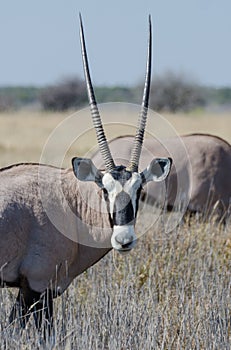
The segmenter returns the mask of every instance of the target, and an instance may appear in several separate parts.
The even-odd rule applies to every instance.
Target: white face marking
[[[110,210],[111,216],[113,213],[114,204],[116,196],[122,191],[122,190],[128,194],[131,199],[133,207],[134,213],[136,212],[136,200],[137,196],[136,196],[138,188],[140,187],[142,182],[141,177],[139,173],[133,173],[130,179],[128,179],[122,187],[121,183],[117,180],[116,181],[110,173],[105,173],[102,180],[103,185],[106,190],[107,190],[109,199],[110,206]]]
[[[133,207],[134,213],[136,212],[136,202],[137,196],[136,196],[138,188],[140,187],[142,182],[141,177],[139,173],[133,173],[131,178],[126,182],[124,187],[124,191],[128,193],[131,199]]]
[[[113,213],[114,204],[116,196],[116,195],[122,191],[122,186],[118,181],[113,178],[111,174],[107,173],[103,176],[102,182],[105,189],[107,190],[109,199],[110,206],[110,210],[111,216]]]

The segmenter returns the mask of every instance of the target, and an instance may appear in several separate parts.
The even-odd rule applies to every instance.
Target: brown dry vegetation
[[[0,290],[1,315],[0,322],[1,345],[2,349],[24,349],[51,348],[54,344],[56,349],[108,349],[112,350],[123,349],[137,350],[141,349],[229,349],[231,338],[230,320],[231,316],[231,297],[230,293],[231,281],[231,251],[230,228],[219,228],[210,223],[200,225],[196,219],[189,228],[187,223],[176,229],[170,234],[165,234],[161,225],[151,230],[140,240],[136,249],[130,254],[126,256],[120,256],[116,253],[111,252],[102,260],[74,281],[67,291],[55,301],[55,322],[56,332],[53,338],[46,344],[36,332],[32,317],[25,331],[20,332],[17,323],[8,327],[7,320],[15,296],[13,292],[8,290]]]
[[[187,220],[170,233],[165,233],[161,220],[140,239],[135,250],[125,257],[112,252],[75,280],[65,293],[55,301],[55,334],[46,344],[35,330],[33,317],[23,332],[19,331],[18,324],[8,326],[7,319],[15,297],[15,291],[11,289],[0,289],[0,303],[1,307],[0,324],[0,349],[7,349],[85,349],[108,349],[112,350],[137,349],[229,349],[231,341],[231,224],[224,227],[211,222],[201,223],[196,216],[189,224]],[[22,113],[11,115],[0,115],[0,165],[5,165],[16,162],[27,161],[38,161],[45,141],[54,127],[65,118],[65,114],[37,114]],[[231,143],[231,115],[195,115],[167,115],[179,133],[202,132],[217,134]],[[154,208],[148,207],[145,217],[139,217],[137,225],[139,230],[153,214]],[[78,153],[85,153],[90,139],[79,146]],[[72,148],[67,157],[77,150]]]
[[[0,167],[15,163],[28,161],[33,162],[38,162],[40,158],[42,150],[51,132],[62,122],[69,117],[69,113],[35,112],[24,111],[13,113],[0,113]],[[186,114],[167,114],[163,117],[170,122],[176,130],[178,134],[183,134],[199,132],[214,134],[223,138],[231,143],[231,113],[218,115],[205,113],[190,113]],[[69,166],[71,157],[75,155],[83,155],[91,147],[95,145],[95,134],[90,132],[87,136],[85,135],[67,151],[67,158],[63,165]],[[119,135],[123,132],[124,133],[134,132],[131,128],[119,125],[117,125],[113,131],[108,130],[107,134],[109,139],[115,135]],[[53,150],[55,154],[65,141],[65,139],[69,135],[62,135],[55,146],[58,148]],[[134,115],[126,115],[124,119],[131,122],[136,125],[137,114]],[[90,115],[88,120],[81,119],[81,127],[85,130],[84,123],[87,127],[91,126]],[[110,121],[116,121],[117,117],[116,112],[110,116]],[[52,157],[46,162],[53,162]],[[75,133],[78,134],[78,125],[77,127]]]

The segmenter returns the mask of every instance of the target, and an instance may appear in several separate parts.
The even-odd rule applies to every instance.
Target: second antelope
[[[141,199],[146,201],[151,204],[165,204],[169,210],[173,209],[186,211],[190,213],[200,213],[202,218],[210,220],[212,216],[222,222],[226,222],[230,215],[231,191],[231,184],[230,180],[231,168],[231,145],[226,141],[214,135],[202,134],[192,134],[160,140],[153,138],[146,138],[142,148],[140,164],[141,169],[145,168],[156,154],[162,157],[171,157],[173,160],[173,165],[165,184],[162,183],[150,182],[145,187]],[[123,164],[127,164],[132,146],[133,140],[133,136],[126,135],[111,140],[109,144],[112,156],[118,161],[123,160]],[[99,168],[102,164],[102,158],[98,151],[91,158]]]

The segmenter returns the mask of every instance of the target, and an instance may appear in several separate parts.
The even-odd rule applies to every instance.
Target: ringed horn
[[[80,37],[82,56],[84,72],[87,86],[87,90],[89,102],[93,123],[95,130],[100,152],[103,158],[105,165],[105,170],[109,172],[115,168],[115,164],[110,151],[103,127],[91,79],[90,75],[90,71],[88,61],[85,41],[81,14],[79,14],[80,20]],[[149,33],[148,50],[146,72],[145,82],[141,110],[139,118],[138,123],[136,134],[134,140],[133,148],[131,154],[131,158],[127,170],[133,172],[137,172],[138,170],[139,161],[142,148],[143,141],[147,117],[148,108],[149,104],[149,99],[151,79],[151,70],[152,48],[152,32],[151,17],[149,14]]]

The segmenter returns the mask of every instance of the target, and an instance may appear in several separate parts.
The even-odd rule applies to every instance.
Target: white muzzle
[[[130,251],[136,244],[136,237],[134,229],[134,226],[130,225],[126,225],[118,226],[115,225],[113,228],[113,233],[111,239],[111,241],[112,247],[121,253]]]

